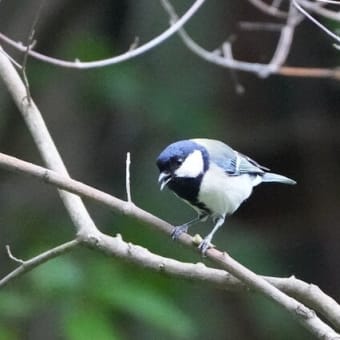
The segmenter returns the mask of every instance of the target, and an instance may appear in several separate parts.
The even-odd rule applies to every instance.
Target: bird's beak
[[[172,178],[170,173],[168,172],[161,172],[159,176],[158,181],[160,184],[160,190],[163,190],[164,188],[168,183],[171,179]]]

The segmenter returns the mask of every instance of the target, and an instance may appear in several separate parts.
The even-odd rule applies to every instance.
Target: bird
[[[227,217],[233,214],[239,207],[251,194],[254,187],[264,182],[275,182],[294,185],[296,181],[285,176],[270,172],[269,168],[263,166],[247,156],[235,150],[221,141],[213,139],[201,138],[193,138],[175,142],[167,146],[159,155],[156,161],[157,166],[160,172],[158,180],[161,190],[167,187],[197,212],[197,217],[184,224],[175,227],[171,235],[175,241],[182,233],[188,232],[189,227],[198,222],[204,222],[211,218],[213,227],[209,234],[197,245],[203,256],[211,246],[211,242],[216,232],[224,223]]]

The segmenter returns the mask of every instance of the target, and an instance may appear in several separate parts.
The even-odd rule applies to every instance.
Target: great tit
[[[212,238],[216,232],[222,225],[227,217],[235,212],[243,201],[250,196],[254,187],[263,182],[276,182],[293,185],[297,182],[285,176],[269,172],[268,168],[262,166],[250,158],[234,150],[222,142],[215,139],[196,139],[182,140],[169,145],[159,155],[156,162],[160,172],[159,181],[161,190],[166,186],[185,202],[191,206],[199,214],[196,218],[182,225],[175,227],[171,237],[176,240],[183,232],[187,232],[189,227],[195,223],[206,220],[211,216],[214,226],[211,231],[198,246],[203,255],[211,245]]]

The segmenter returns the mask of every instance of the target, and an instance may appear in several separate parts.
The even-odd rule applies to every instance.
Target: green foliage
[[[115,330],[110,319],[107,314],[103,312],[102,308],[95,308],[95,306],[86,304],[83,306],[81,305],[76,308],[74,307],[64,313],[64,326],[63,326],[66,339],[75,340],[90,340],[94,339],[107,340],[117,340],[122,339],[117,330]]]

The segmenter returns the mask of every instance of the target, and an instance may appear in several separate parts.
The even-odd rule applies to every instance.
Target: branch
[[[263,12],[271,16],[273,16],[279,18],[287,18],[288,14],[287,12],[282,11],[276,7],[268,4],[260,0],[248,0],[250,3]]]
[[[269,279],[258,276],[238,263],[225,253],[212,248],[207,251],[208,257],[225,269],[235,277],[245,283],[247,287],[255,291],[259,291],[285,308],[316,336],[321,339],[335,339],[336,333],[325,324],[310,310],[300,303],[284,294],[272,285],[279,286],[282,291],[290,291],[291,295],[299,297],[303,295],[312,307],[320,311],[340,329],[340,306],[315,286],[310,286],[295,279]],[[0,167],[7,170],[34,177],[46,183],[52,184],[61,188],[104,204],[119,213],[130,216],[170,235],[173,229],[171,225],[134,205],[130,202],[126,202],[92,187],[44,168],[4,154],[0,153]],[[79,241],[89,246],[103,251],[113,256],[121,258],[148,268],[190,278],[198,278],[215,284],[219,281],[221,285],[229,285],[232,279],[225,271],[218,272],[219,276],[209,280],[204,271],[200,272],[204,265],[191,265],[168,259],[153,254],[144,248],[123,242],[120,236],[113,238],[94,230],[89,234],[78,234]],[[196,248],[189,234],[181,234],[180,239],[181,243]],[[239,281],[235,279],[231,285],[233,290]],[[317,298],[310,296],[313,291],[318,291]],[[245,289],[242,284],[240,289]]]
[[[127,153],[126,164],[126,185],[127,201],[130,203],[132,203],[131,193],[130,176],[130,164],[131,166],[130,152]]]
[[[319,339],[335,339],[338,335],[335,331],[319,319],[315,313],[294,299],[288,296],[265,280],[238,263],[225,253],[222,253],[216,249],[211,248],[207,252],[208,257],[237,278],[245,282],[248,287],[261,293],[288,311],[305,327]],[[47,165],[58,172],[52,172],[43,168],[42,176],[48,183],[50,175],[57,176],[61,176],[69,180],[67,171],[50,136],[38,109],[33,102],[29,103],[25,99],[25,88],[14,67],[2,52],[0,55],[0,74],[20,110]],[[119,256],[119,251],[131,252],[131,246],[123,249],[118,248],[119,237],[114,239],[100,233],[94,224],[80,198],[64,191],[60,191],[60,195],[77,229],[79,241],[88,245]],[[144,222],[168,233],[172,232],[172,226],[130,203],[126,203],[104,193],[104,198],[113,204],[121,207],[123,212]],[[188,234],[184,234],[179,237],[182,243],[192,246],[192,239]],[[91,187],[86,186],[81,188],[87,190]],[[73,191],[77,192],[77,187],[73,187]]]
[[[247,62],[229,58],[223,55],[220,50],[209,51],[205,49],[198,44],[188,35],[186,31],[183,28],[178,31],[178,34],[186,46],[195,54],[207,61],[222,67],[233,69],[245,72],[253,73],[261,77],[266,77],[272,74],[278,74],[288,76],[295,76],[299,77],[304,76],[312,77],[333,78],[340,81],[340,69],[327,69],[313,68],[289,67],[289,71],[288,73],[286,67],[282,66],[276,70],[270,68],[268,64]],[[162,3],[171,20],[171,26],[177,19],[177,15],[168,0],[161,0]]]
[[[274,54],[271,60],[268,65],[269,73],[277,72],[278,69],[285,63],[289,53],[293,39],[296,25],[299,23],[302,17],[292,4],[290,4],[286,25],[281,29],[280,37]]]
[[[138,56],[154,48],[162,43],[174,34],[189,21],[201,6],[205,0],[196,0],[193,4],[181,18],[177,22],[155,38],[135,49],[130,49],[126,52],[118,56],[102,60],[86,62],[82,62],[78,59],[74,62],[50,57],[34,51],[30,50],[28,52],[30,56],[41,61],[58,66],[66,68],[85,69],[97,68],[120,63]],[[0,40],[23,52],[27,51],[27,47],[15,41],[0,33]]]
[[[305,16],[311,21],[328,35],[331,37],[339,43],[340,43],[340,37],[331,31],[312,16],[305,10],[304,10],[296,0],[292,0],[293,5]]]
[[[27,99],[26,89],[16,70],[4,53],[1,53],[3,51],[0,47],[0,75],[15,102],[25,121],[38,148],[43,159],[48,167],[68,177],[67,170],[51,137],[40,112],[32,99],[29,103]],[[80,198],[67,192],[59,191],[59,194],[78,232],[82,229],[90,230],[97,229]]]
[[[21,265],[0,280],[0,288],[5,286],[11,281],[21,276],[25,273],[35,268],[41,264],[47,261],[60,255],[68,252],[75,248],[79,244],[79,240],[72,240],[72,241],[65,243],[40,254],[37,256],[25,261],[16,258],[10,253],[8,245],[6,248],[9,254],[10,258],[17,262],[21,263]]]

